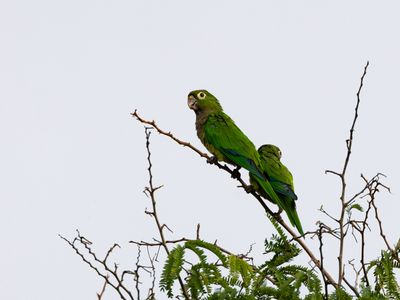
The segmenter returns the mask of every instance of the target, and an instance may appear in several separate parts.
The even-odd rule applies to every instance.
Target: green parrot
[[[277,205],[285,211],[292,225],[297,228],[300,234],[304,234],[300,220],[296,211],[296,206],[295,202],[298,198],[294,192],[293,178],[291,173],[286,166],[282,164],[280,160],[282,155],[281,151],[277,146],[268,144],[260,147],[258,150],[263,168],[267,175],[270,183],[276,193],[281,200],[282,205]],[[250,181],[252,185],[259,193],[263,197],[275,203],[273,199],[269,197],[259,185],[254,175],[250,172]]]
[[[222,107],[217,99],[212,94],[205,90],[196,90],[189,93],[188,98],[188,106],[196,113],[196,128],[198,137],[207,149],[214,155],[214,159],[218,161],[223,161],[238,167],[242,167],[249,171],[254,181],[257,182],[261,190],[280,207],[283,207],[280,199],[275,192],[268,180],[260,160],[259,155],[254,145],[248,138],[236,125],[230,117],[224,113]]]

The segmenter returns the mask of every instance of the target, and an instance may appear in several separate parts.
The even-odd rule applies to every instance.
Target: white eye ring
[[[200,98],[201,100],[206,98],[206,94],[203,92],[199,92],[197,96],[198,96],[199,100]]]

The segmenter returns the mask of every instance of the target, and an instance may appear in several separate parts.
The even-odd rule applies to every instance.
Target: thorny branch
[[[113,268],[109,266],[108,262],[108,258],[111,253],[115,248],[119,248],[119,244],[114,244],[108,251],[104,259],[100,259],[92,249],[91,247],[92,243],[77,231],[77,236],[71,241],[63,236],[59,235],[61,239],[67,242],[75,251],[79,255],[83,261],[89,265],[97,274],[105,280],[106,284],[112,287],[119,295],[123,300],[134,299],[132,294],[129,288],[125,285],[124,278],[125,270],[121,274],[118,269],[118,265],[115,263]],[[80,249],[83,247],[84,250]],[[85,250],[87,254],[84,253]]]
[[[336,219],[321,208],[322,211],[338,224],[338,229],[332,229],[328,226],[322,223],[320,225],[320,232],[307,232],[305,236],[309,234],[316,234],[320,233],[320,260],[316,257],[300,236],[287,224],[283,220],[278,214],[275,214],[255,191],[250,192],[263,208],[266,213],[274,217],[278,222],[292,237],[302,247],[316,267],[320,270],[327,290],[327,285],[332,285],[336,288],[343,285],[343,282],[351,289],[356,296],[359,296],[356,286],[351,285],[345,277],[344,266],[344,249],[345,239],[349,228],[355,229],[362,234],[362,242],[365,246],[365,230],[368,226],[367,222],[368,216],[364,221],[359,221],[351,220],[350,216],[346,217],[346,213],[351,205],[362,195],[370,189],[368,184],[358,193],[348,200],[346,200],[346,173],[350,160],[354,136],[355,127],[358,117],[358,113],[360,102],[360,96],[369,64],[369,62],[367,62],[360,80],[360,84],[357,93],[357,99],[354,116],[351,126],[349,137],[346,141],[346,147],[347,151],[342,171],[338,172],[327,169],[326,173],[330,173],[338,176],[341,181],[341,195],[340,193],[341,208],[340,217]],[[323,261],[323,251],[322,234],[329,234],[339,239],[339,250],[338,261],[339,268],[338,281],[335,281],[328,271],[324,268]],[[136,109],[132,114],[138,121],[144,124],[150,125],[160,134],[169,137],[177,143],[190,149],[209,161],[211,157],[207,154],[199,150],[189,143],[181,140],[173,135],[170,131],[166,131],[160,128],[154,120],[150,121],[143,118],[138,114]],[[214,164],[219,168],[229,173],[231,177],[239,181],[240,185],[239,187],[246,188],[247,184],[242,179],[235,171],[225,164],[215,162]],[[382,225],[378,216],[376,206],[372,200],[370,205],[375,209],[376,215],[381,231],[381,235],[385,242],[389,250],[393,251],[388,242],[385,235],[383,234]],[[173,243],[186,240],[184,237],[182,240],[168,241]],[[364,253],[361,258],[364,262]],[[159,245],[158,240],[154,245]],[[363,228],[361,230],[360,223]]]
[[[114,263],[113,267],[109,266],[108,260],[110,256],[115,249],[121,247],[115,243],[107,252],[104,259],[100,259],[91,248],[92,243],[77,231],[77,236],[71,241],[60,235],[59,236],[70,245],[81,258],[86,263],[101,277],[105,280],[101,292],[96,294],[99,300],[103,297],[107,285],[111,286],[119,295],[122,300],[134,300],[130,287],[125,284],[125,279],[128,275],[132,276],[135,287],[137,300],[141,300],[140,285],[140,272],[143,271],[149,273],[152,280],[146,299],[151,300],[155,299],[155,280],[156,278],[154,261],[157,259],[158,251],[153,258],[149,251],[149,246],[145,244],[137,244],[137,257],[134,271],[128,270],[119,271],[118,264]],[[167,254],[169,254],[169,249],[165,241],[163,229],[168,228],[165,224],[161,225],[157,213],[155,197],[155,192],[162,186],[154,187],[153,182],[151,155],[149,145],[150,130],[146,127],[146,144],[148,165],[149,185],[144,191],[147,196],[149,196],[152,202],[152,211],[145,211],[154,218],[162,241],[159,247],[163,246]],[[141,256],[141,247],[146,247],[149,262],[150,266],[140,265]],[[179,278],[185,299],[189,299],[185,287],[181,278]]]
[[[338,282],[341,286],[343,281],[358,297],[357,284],[360,273],[362,271],[365,284],[367,287],[371,285],[368,278],[367,263],[365,260],[365,253],[366,245],[365,241],[366,235],[366,229],[370,230],[368,222],[371,210],[374,208],[375,214],[375,219],[377,220],[380,230],[380,234],[388,249],[398,261],[397,253],[389,244],[383,230],[382,225],[375,202],[375,195],[379,190],[380,187],[390,192],[389,188],[380,182],[380,177],[385,175],[379,173],[370,180],[367,180],[365,176],[361,175],[361,177],[365,183],[364,187],[361,190],[348,200],[346,194],[346,173],[350,159],[354,137],[355,124],[358,118],[358,112],[360,101],[360,95],[369,63],[368,61],[364,68],[364,71],[361,77],[359,88],[357,94],[357,101],[354,116],[350,130],[349,137],[346,141],[346,145],[347,151],[342,171],[340,173],[332,170],[327,170],[326,173],[334,174],[340,178],[341,184],[341,192],[340,196],[341,208],[340,219],[335,219],[323,210],[321,211],[338,223],[339,239],[338,268]],[[344,250],[345,239],[349,229],[351,227],[352,234],[356,242],[358,241],[354,232],[358,232],[361,237],[360,250],[360,269],[357,270],[353,261],[348,261],[355,273],[356,279],[354,285],[351,285],[345,277]],[[363,220],[353,220],[351,212],[353,208],[362,211],[361,207],[356,202],[357,198],[363,199],[362,198],[368,197],[368,207],[364,214]]]
[[[365,250],[366,246],[365,242],[366,234],[366,229],[370,230],[369,226],[368,221],[372,207],[375,211],[375,217],[378,223],[380,230],[380,234],[386,245],[388,249],[392,253],[394,258],[398,260],[397,252],[390,246],[387,240],[382,227],[382,223],[379,217],[377,208],[375,202],[375,196],[376,192],[379,192],[379,186],[386,190],[390,192],[389,188],[380,182],[380,176],[386,176],[380,173],[379,173],[369,180],[361,173],[361,177],[365,183],[364,187],[359,193],[355,194],[361,198],[370,198],[367,200],[368,206],[365,212],[363,221],[358,221],[352,220],[345,224],[351,226],[353,230],[357,231],[361,235],[360,256],[360,269],[363,273],[363,277],[365,281],[365,285],[369,288],[370,284],[368,276],[367,265],[365,259]],[[358,277],[359,271],[356,271],[356,277]],[[352,266],[355,271],[354,263]],[[356,198],[353,196],[352,200]]]
[[[359,88],[357,92],[357,101],[353,121],[350,130],[349,138],[346,141],[347,151],[343,167],[341,173],[335,171],[327,170],[326,173],[330,173],[339,176],[341,183],[341,193],[340,197],[341,203],[341,211],[339,221],[340,240],[339,241],[338,268],[338,283],[340,287],[343,281],[344,273],[344,265],[343,261],[344,257],[344,251],[345,237],[347,232],[344,225],[345,221],[345,217],[346,209],[349,203],[350,202],[346,202],[346,173],[350,158],[351,155],[353,142],[355,125],[358,118],[358,112],[360,101],[360,95],[369,63],[368,61],[364,67],[364,71],[361,77]]]
[[[224,248],[218,245],[216,241],[212,244],[215,246],[222,252],[228,255],[234,255],[247,261],[251,261],[254,259],[253,258],[249,256],[250,250],[251,252],[251,246],[249,251],[243,254],[235,254]],[[162,242],[158,241],[151,242],[145,241],[139,241],[141,242],[135,241],[130,241],[130,243],[135,244],[140,246],[155,247],[159,247],[163,245]],[[184,237],[183,238],[172,240],[166,240],[165,243],[168,244],[177,244],[186,242],[195,241],[195,240]]]
[[[202,157],[209,159],[210,159],[210,156],[194,147],[190,143],[182,141],[177,138],[169,131],[170,132],[165,131],[158,127],[154,120],[150,121],[144,119],[137,114],[137,110],[130,114],[135,117],[140,122],[144,124],[150,125],[153,128],[160,134],[166,136],[170,138],[179,144],[185,147],[189,147],[190,149],[194,151]]]
[[[366,231],[369,227],[368,220],[373,209],[375,218],[379,226],[380,234],[388,249],[396,260],[400,263],[397,253],[400,242],[395,247],[391,247],[384,232],[382,222],[375,201],[375,194],[382,188],[391,192],[389,188],[380,182],[380,176],[385,176],[379,173],[370,180],[361,175],[365,185],[361,190],[348,200],[346,194],[346,174],[351,156],[356,122],[358,118],[358,112],[360,101],[360,96],[369,63],[368,61],[364,68],[357,94],[357,101],[353,120],[350,130],[349,138],[345,141],[347,150],[342,172],[326,170],[326,173],[334,174],[340,178],[341,186],[340,200],[341,206],[340,218],[335,218],[321,207],[321,211],[337,224],[337,228],[332,228],[319,221],[319,229],[313,232],[307,232],[304,236],[300,236],[277,214],[272,211],[258,194],[254,191],[249,192],[260,204],[268,215],[273,216],[277,221],[305,251],[315,266],[320,270],[324,282],[325,294],[325,300],[328,296],[328,286],[341,287],[345,284],[352,290],[355,296],[359,296],[357,284],[360,273],[362,272],[367,288],[370,284],[365,259],[365,239]],[[145,127],[146,144],[149,181],[143,192],[150,198],[153,210],[144,212],[154,218],[159,234],[159,240],[153,238],[153,242],[141,241],[133,241],[129,242],[137,245],[137,254],[135,267],[133,271],[127,270],[121,272],[115,262],[112,268],[108,262],[109,257],[115,249],[120,247],[115,243],[107,252],[104,259],[99,259],[90,246],[93,244],[78,232],[77,236],[71,241],[60,235],[75,251],[98,275],[104,279],[103,289],[96,296],[101,300],[108,284],[116,291],[122,299],[134,299],[132,293],[125,282],[125,276],[132,276],[137,299],[141,299],[140,280],[140,272],[144,271],[151,275],[152,281],[146,299],[151,300],[155,299],[155,267],[154,263],[157,259],[160,249],[164,249],[167,255],[171,252],[168,245],[185,242],[193,240],[184,237],[180,239],[170,240],[165,238],[164,229],[171,231],[166,224],[161,223],[157,211],[155,192],[163,186],[154,186],[153,181],[150,142],[151,129],[155,129],[158,133],[167,137],[179,144],[190,149],[209,162],[211,161],[211,157],[187,142],[180,140],[171,133],[160,128],[155,121],[149,121],[141,117],[136,110],[131,114],[140,122],[151,127]],[[353,260],[348,262],[356,274],[355,285],[351,284],[345,275],[344,252],[345,239],[349,229],[357,243],[357,238],[354,233],[359,233],[361,237],[360,254],[360,261],[361,267],[357,270]],[[339,240],[338,269],[338,279],[336,282],[324,266],[323,237],[325,233]],[[368,207],[362,220],[354,220],[351,216],[351,210],[355,205],[357,199],[368,197]],[[231,177],[239,181],[241,187],[247,190],[247,185],[236,169],[231,169],[228,165],[217,162],[212,163],[219,168],[229,173]],[[306,244],[304,238],[309,235],[318,236],[319,244],[319,260]],[[146,248],[148,259],[151,266],[145,266],[140,263],[142,251],[142,247]],[[183,296],[186,300],[190,299],[183,280],[180,276],[178,280]],[[248,261],[253,261],[249,256],[252,246],[248,252],[237,256]],[[224,253],[230,255],[234,254],[215,243],[213,244]],[[196,239],[200,240],[200,224],[196,231]],[[156,254],[152,255],[149,249],[153,247],[157,249]],[[272,282],[272,278],[266,278]]]
[[[324,265],[323,246],[323,233],[322,235],[324,225],[321,222],[319,225],[319,229],[317,235],[318,235],[319,243],[320,261],[321,269],[324,269]],[[324,298],[326,300],[328,299],[328,283],[324,274],[323,272],[322,275],[322,276],[324,284],[324,289],[325,293]]]
[[[153,217],[156,223],[160,238],[161,238],[161,245],[164,249],[169,256],[170,251],[166,242],[164,234],[164,228],[168,228],[167,225],[161,223],[158,216],[155,196],[155,192],[163,186],[154,187],[153,182],[152,167],[150,145],[150,137],[151,133],[150,128],[146,127],[145,126],[146,145],[148,166],[149,186],[145,188],[145,193],[150,197],[152,204],[152,211],[146,213]],[[178,276],[178,281],[180,285],[183,295],[185,299],[189,300],[190,298],[185,286],[184,282],[180,276]],[[169,137],[173,138],[172,134],[170,134]]]
[[[264,209],[267,214],[273,216],[281,226],[285,228],[296,242],[300,245],[310,258],[316,266],[325,276],[328,282],[335,287],[339,286],[327,270],[321,267],[320,261],[318,259],[304,241],[281,217],[273,212],[262,199],[255,191],[249,191],[252,195],[259,203]],[[131,115],[136,118],[140,122],[152,126],[157,132],[170,138],[179,144],[189,148],[201,156],[205,158],[209,161],[211,157],[196,148],[189,143],[181,140],[177,138],[169,132],[163,130],[157,125],[155,121],[149,121],[141,117],[137,112],[136,109]],[[246,189],[247,185],[241,177],[237,175],[234,171],[225,164],[221,164],[218,162],[213,163],[219,168],[229,173],[231,177],[239,181],[241,187]]]
[[[146,299],[152,300],[155,299],[155,290],[154,292],[155,286],[156,277],[155,272],[155,268],[154,261],[156,261],[158,254],[158,250],[157,252],[153,257],[151,256],[150,251],[148,246],[146,246],[147,255],[151,265],[150,267],[152,280],[151,286],[149,290],[148,295]],[[137,247],[140,248],[140,246]]]
[[[362,226],[360,230],[357,226],[356,228],[359,232],[361,236],[361,248],[360,261],[362,268],[365,280],[366,286],[368,287],[370,286],[369,279],[368,279],[366,266],[365,259],[365,244],[366,230],[368,226],[368,222],[369,213],[373,204],[369,200],[368,207],[365,213],[364,219],[362,222]],[[371,184],[370,182],[367,182],[367,186]]]
[[[400,260],[398,256],[397,251],[391,247],[384,232],[382,222],[379,216],[378,209],[375,202],[375,196],[376,192],[379,192],[379,187],[381,187],[389,192],[390,192],[390,188],[383,184],[379,181],[379,176],[386,176],[383,174],[378,173],[370,182],[362,175],[362,177],[367,184],[368,190],[368,196],[370,197],[369,202],[369,210],[371,205],[374,209],[375,214],[375,218],[377,222],[379,227],[380,235],[382,238],[387,248],[392,254],[394,259],[396,259],[400,264]]]
[[[98,293],[97,294],[98,300],[101,300],[105,292],[107,285],[107,281],[104,281],[103,287],[102,288],[100,292]],[[107,276],[108,278],[108,275]]]
[[[140,282],[139,278],[140,276],[139,274],[140,266],[139,262],[140,264],[141,251],[141,247],[139,246],[137,246],[137,250],[138,250],[137,254],[136,263],[136,267],[134,271],[135,277],[135,287],[137,295],[137,299],[140,299],[140,290],[139,286]]]

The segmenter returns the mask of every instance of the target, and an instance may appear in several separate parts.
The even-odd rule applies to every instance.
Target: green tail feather
[[[285,211],[292,226],[296,227],[296,228],[301,235],[305,234],[304,233],[300,220],[296,211],[295,207],[290,207],[290,203],[295,201],[291,199],[284,199],[282,200],[276,193],[273,189],[270,183],[270,182],[261,179],[257,176],[252,176],[252,178],[256,181],[266,194],[269,198],[271,200],[280,208],[284,210]],[[284,195],[283,198],[287,198]]]
[[[298,232],[302,235],[304,235],[304,233],[300,220],[296,211],[295,208],[288,208],[290,209],[285,209],[286,212],[290,222],[292,225],[293,226],[297,228]]]
[[[264,191],[268,197],[270,197],[271,200],[281,208],[285,209],[286,207],[279,197],[277,195],[273,189],[271,185],[268,181],[260,179],[259,177],[255,176],[253,176],[253,177],[261,187]]]

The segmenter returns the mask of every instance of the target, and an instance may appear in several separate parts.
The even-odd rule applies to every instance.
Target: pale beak
[[[196,108],[197,101],[194,96],[190,95],[189,94],[187,105],[188,103],[188,107],[193,110],[197,109]]]

